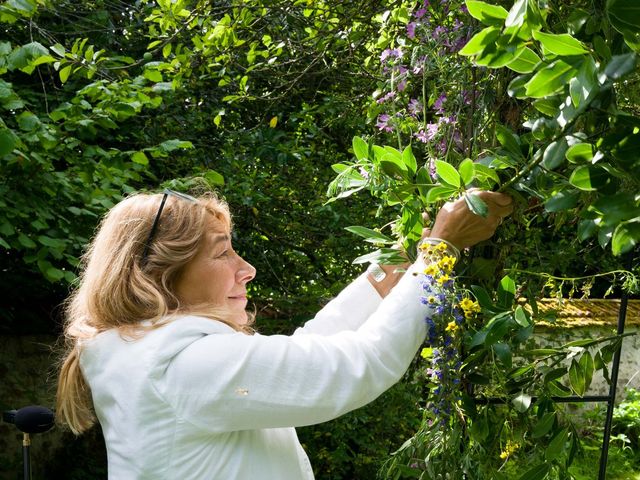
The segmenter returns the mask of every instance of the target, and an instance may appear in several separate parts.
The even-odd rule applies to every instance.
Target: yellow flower
[[[451,272],[454,266],[456,261],[455,257],[449,256],[445,256],[438,261],[438,266],[443,270],[446,272]]]
[[[441,242],[435,246],[436,250],[442,253],[446,252],[448,247],[446,246],[448,245],[443,242]]]
[[[450,278],[447,274],[446,274],[442,274],[437,280],[437,282],[441,285],[442,285],[451,279]]]
[[[434,296],[430,296],[427,298],[427,302],[432,305],[433,304],[435,304],[437,300]]]
[[[464,311],[464,315],[466,319],[471,319],[476,313],[480,313],[481,309],[478,303],[469,299],[470,298],[464,298],[459,304],[460,308]]]
[[[427,359],[431,357],[433,353],[433,349],[431,348],[426,347],[421,350],[420,354],[422,358]]]
[[[468,298],[463,298],[465,299],[462,299],[459,305],[463,310],[467,310],[471,308],[474,302]]]
[[[438,266],[434,264],[430,264],[425,268],[424,273],[426,275],[434,276],[438,274],[439,272]]]
[[[511,440],[508,440],[506,445],[504,449],[500,454],[500,458],[503,460],[507,459],[510,456],[514,453],[520,448],[520,444],[516,442],[511,442]]]
[[[454,333],[458,330],[459,327],[455,321],[452,321],[448,323],[446,329],[445,327],[445,331],[450,331]]]

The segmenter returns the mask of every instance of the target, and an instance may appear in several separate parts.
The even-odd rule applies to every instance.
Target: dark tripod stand
[[[29,406],[16,410],[11,410],[3,412],[3,421],[14,424],[19,430],[23,432],[23,464],[24,480],[31,480],[31,472],[30,449],[31,441],[30,434],[41,433],[51,429],[54,423],[54,415],[52,411],[42,406]]]

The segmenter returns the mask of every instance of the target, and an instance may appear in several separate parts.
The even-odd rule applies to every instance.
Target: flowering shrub
[[[607,18],[589,19],[597,9],[590,0],[573,14],[569,33],[549,33],[568,25],[553,16],[568,13],[569,6],[562,4],[552,13],[541,0],[516,0],[510,10],[477,0],[433,1],[406,2],[382,21],[382,28],[397,32],[380,44],[380,79],[370,106],[370,117],[383,146],[373,138],[353,138],[354,162],[334,165],[337,176],[329,187],[330,197],[343,198],[365,189],[379,202],[379,215],[391,208],[398,216],[386,225],[390,233],[358,227],[349,229],[382,248],[355,261],[397,261],[397,252],[385,246],[399,239],[411,257],[425,225],[422,212],[434,213],[442,201],[463,195],[471,211],[484,216],[487,208],[470,187],[506,190],[520,203],[514,226],[493,242],[507,239],[516,245],[509,252],[515,256],[534,224],[545,230],[568,226],[579,217],[578,240],[594,239],[617,254],[630,250],[640,240],[638,178],[630,173],[640,166],[640,158],[629,147],[640,148],[640,119],[616,110],[611,94],[614,84],[636,69],[639,27],[621,18],[637,15],[630,0],[608,1]],[[577,340],[555,349],[536,348],[532,340],[535,323],[540,319],[535,300],[545,292],[535,276],[551,279],[554,275],[520,268],[517,258],[484,261],[493,268],[480,274],[481,261],[468,251],[457,264],[436,247],[426,252],[432,262],[423,273],[424,301],[432,306],[421,374],[429,390],[423,403],[421,428],[386,463],[381,474],[384,478],[465,479],[513,479],[514,467],[520,480],[570,477],[569,468],[579,447],[579,433],[559,398],[587,393],[594,371],[606,369],[620,343],[619,336]],[[603,45],[608,20],[619,33],[618,42]],[[637,285],[637,278],[626,270],[627,285]],[[573,247],[571,259],[581,258],[579,247]],[[542,265],[555,272],[557,263]],[[601,116],[606,104],[611,117]]]

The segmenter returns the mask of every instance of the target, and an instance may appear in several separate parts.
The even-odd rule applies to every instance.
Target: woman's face
[[[234,320],[239,324],[245,324],[247,320],[246,308],[247,304],[246,289],[246,284],[254,278],[256,271],[254,267],[242,259],[232,248],[229,231],[220,231],[218,224],[218,229],[212,228],[208,230],[203,243],[198,253],[184,268],[176,284],[176,294],[182,304],[186,306],[194,306],[200,304],[207,304],[225,308],[234,315]],[[216,224],[212,221],[212,227]]]

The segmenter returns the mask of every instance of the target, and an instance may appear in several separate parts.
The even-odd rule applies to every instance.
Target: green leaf
[[[592,381],[594,370],[594,361],[592,355],[587,350],[581,357],[578,363],[582,370],[584,378],[585,392],[589,389]]]
[[[600,167],[587,165],[581,165],[574,170],[571,175],[569,181],[571,184],[583,191],[593,191],[597,190],[606,184],[606,182],[609,177],[606,171]]]
[[[500,124],[496,125],[496,136],[501,146],[511,153],[519,157],[522,157],[522,152],[521,150],[519,137],[506,127]]]
[[[607,0],[605,9],[612,26],[621,33],[629,32],[638,34],[640,31],[640,6],[636,0]]]
[[[628,54],[617,55],[613,56],[607,65],[604,70],[605,75],[610,78],[616,80],[630,73],[635,69],[637,61],[637,54],[633,53],[626,53]]]
[[[28,237],[23,233],[19,233],[18,240],[20,244],[24,247],[29,249],[33,249],[37,247],[36,243],[34,242]]]
[[[587,57],[580,68],[578,74],[570,80],[569,87],[572,104],[576,107],[587,104],[600,90],[600,84],[597,78],[597,67],[595,61],[592,57]]]
[[[473,420],[471,425],[470,432],[472,438],[478,442],[484,441],[488,436],[490,432],[489,424],[486,415],[480,415],[475,419]]]
[[[475,174],[474,163],[471,159],[467,158],[462,161],[458,167],[458,171],[464,185],[467,186],[473,182]]]
[[[528,410],[531,404],[532,398],[531,396],[521,391],[517,396],[513,398],[511,402],[514,406],[514,407],[518,412],[523,413]]]
[[[364,160],[368,159],[368,145],[361,137],[355,136],[352,140],[352,144],[353,150],[355,155],[358,160]]]
[[[498,359],[504,366],[508,368],[512,368],[512,355],[511,350],[509,344],[499,342],[492,345],[492,348],[496,355]]]
[[[521,306],[517,306],[514,313],[514,317],[516,321],[520,326],[524,327],[528,327],[530,324],[527,313]]]
[[[471,0],[466,0],[466,5],[470,15],[486,25],[493,25],[501,27],[508,14],[507,10],[500,6],[489,4],[481,1]]]
[[[578,143],[569,147],[565,154],[566,158],[570,161],[576,163],[587,163],[592,161],[593,157],[593,148],[592,144],[588,143]]]
[[[620,223],[614,231],[612,238],[612,251],[616,256],[631,251],[640,241],[640,218],[632,221]]]
[[[514,49],[508,48],[508,49],[500,47],[496,44],[493,44],[486,46],[484,50],[478,53],[474,60],[476,65],[485,66],[492,68],[501,68],[517,60],[517,59],[523,52],[525,48],[524,46],[520,46]]]
[[[441,181],[451,187],[458,188],[461,186],[461,178],[458,172],[453,166],[446,162],[439,160],[435,160],[436,173]]]
[[[511,304],[512,304],[515,297],[516,288],[514,280],[506,274],[501,280],[498,286],[497,292],[498,300],[499,305],[505,308],[510,308]]]
[[[585,381],[585,375],[581,367],[578,362],[573,359],[569,370],[569,379],[571,387],[575,393],[579,396],[583,396],[585,392],[586,388]]]
[[[555,435],[545,450],[545,459],[548,461],[552,461],[556,459],[561,456],[564,451],[569,432],[567,428],[563,428]]]
[[[564,89],[567,83],[568,79],[576,74],[576,68],[562,60],[557,60],[549,65],[539,70],[525,85],[525,92],[527,96],[534,98],[540,98],[552,95]]]
[[[485,218],[488,216],[489,210],[487,205],[478,194],[474,193],[465,192],[464,195],[465,200],[468,207],[473,213],[482,217]]]
[[[474,166],[474,175],[479,181],[484,182],[490,179],[496,184],[500,184],[500,179],[498,175],[495,170],[477,162]]]
[[[163,81],[163,77],[161,72],[155,69],[146,68],[144,71],[143,76],[152,82],[157,83],[161,82]]]
[[[568,144],[564,137],[549,144],[544,151],[543,156],[542,164],[547,170],[552,170],[563,164],[565,160],[565,155],[568,149]]]
[[[489,45],[494,45],[500,34],[500,29],[492,26],[493,27],[487,27],[474,35],[458,53],[458,54],[468,56],[482,53]]]
[[[597,223],[592,219],[586,219],[579,222],[577,234],[580,241],[583,241],[591,237],[596,232],[597,228]]]
[[[516,72],[521,73],[530,73],[534,71],[536,66],[541,62],[540,57],[532,50],[528,47],[521,50],[517,57],[510,62],[506,64],[506,67]]]
[[[534,108],[544,114],[550,117],[554,117],[557,116],[560,104],[559,100],[555,98],[544,98],[533,101]]]
[[[561,191],[549,199],[544,203],[545,210],[549,212],[556,212],[573,208],[577,203],[579,197],[579,193],[575,191]]]
[[[211,169],[208,169],[204,175],[205,180],[211,185],[216,186],[221,186],[225,184],[224,178],[223,175],[216,171]]]
[[[589,52],[580,41],[568,34],[552,34],[539,31],[534,31],[533,34],[534,39],[538,40],[546,50],[556,55],[566,56],[579,55]]]
[[[542,418],[538,420],[532,431],[533,438],[539,438],[545,435],[550,431],[554,424],[556,419],[556,412],[546,412]]]
[[[138,152],[134,152],[131,156],[131,160],[135,163],[142,165],[148,165],[149,161],[145,153],[141,151],[136,151]]]
[[[41,234],[38,238],[38,242],[43,245],[50,248],[59,249],[64,249],[66,245],[66,242],[62,240],[49,237]]]
[[[72,65],[68,65],[66,66],[60,70],[59,74],[60,82],[65,83],[68,79],[71,73]]]
[[[385,243],[390,244],[394,243],[394,240],[383,234],[374,230],[365,227],[359,226],[349,226],[344,229],[359,236],[364,238],[366,242],[375,243]]]
[[[170,139],[172,140],[167,140],[159,144],[158,147],[161,151],[169,153],[178,149],[188,149],[193,148],[193,144],[189,141],[185,141],[177,139]]]
[[[15,134],[11,131],[7,129],[2,129],[0,132],[0,157],[4,156],[11,152],[14,148],[16,143],[16,138]]]
[[[416,159],[413,153],[410,144],[402,151],[402,159],[408,170],[411,175],[415,175],[417,168],[417,164]]]
[[[525,18],[527,7],[527,0],[517,0],[509,11],[504,23],[505,27],[517,27],[523,25]]]

